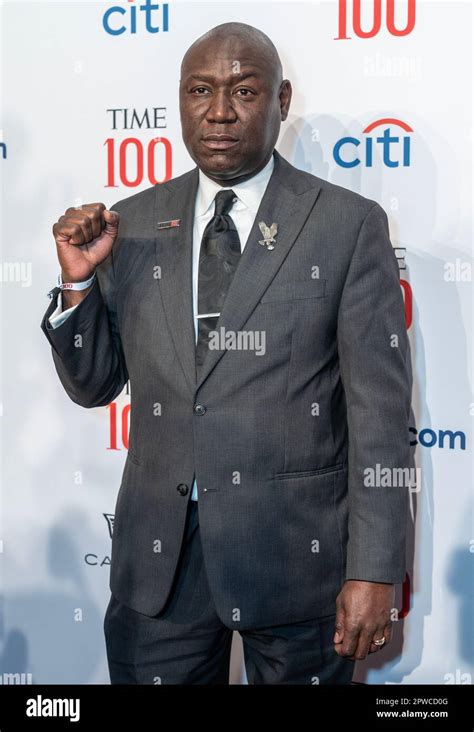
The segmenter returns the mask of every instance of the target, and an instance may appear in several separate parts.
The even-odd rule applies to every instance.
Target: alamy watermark
[[[239,331],[227,330],[222,326],[218,330],[210,331],[208,345],[210,350],[254,350],[257,356],[265,355],[265,331]]]
[[[364,469],[364,486],[369,487],[404,487],[414,489],[421,485],[421,468],[411,468],[407,467],[401,468],[395,468],[384,467],[378,463],[373,467],[368,467]]]
[[[20,283],[22,287],[30,287],[32,282],[32,262],[0,262],[0,283]]]

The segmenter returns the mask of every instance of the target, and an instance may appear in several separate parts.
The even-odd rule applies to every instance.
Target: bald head
[[[194,41],[184,55],[181,66],[180,91],[180,111],[183,139],[190,155],[204,173],[223,185],[231,185],[250,177],[262,169],[269,160],[278,138],[281,122],[287,118],[291,96],[291,83],[282,78],[282,65],[276,48],[268,36],[257,28],[244,23],[231,22],[216,26]]]
[[[283,79],[283,73],[281,61],[277,50],[270,38],[260,30],[250,25],[239,22],[227,22],[214,27],[194,41],[183,56],[181,67],[181,78],[185,72],[187,62],[193,59],[193,54],[202,54],[207,46],[218,50],[224,48],[231,52],[233,48],[236,56],[246,49],[252,50],[252,54],[259,57],[268,74],[268,81],[275,86],[279,86]],[[239,62],[237,56],[234,61]]]

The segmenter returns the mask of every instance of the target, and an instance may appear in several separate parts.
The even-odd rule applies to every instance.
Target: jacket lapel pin
[[[172,220],[159,222],[157,224],[157,228],[160,229],[172,228],[179,227],[180,225],[180,219],[176,219]]]
[[[269,250],[274,250],[276,242],[275,237],[278,228],[277,223],[272,223],[269,228],[262,220],[259,224],[260,230],[263,236],[263,240],[259,240],[259,243],[264,246]]]

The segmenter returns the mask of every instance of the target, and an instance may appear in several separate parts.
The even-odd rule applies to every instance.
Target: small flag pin
[[[158,222],[157,227],[158,229],[162,229],[179,227],[180,225],[180,219],[175,219],[173,220]]]

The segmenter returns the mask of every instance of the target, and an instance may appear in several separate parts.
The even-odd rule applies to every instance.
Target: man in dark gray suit
[[[241,632],[248,683],[349,683],[355,662],[390,642],[394,587],[404,579],[408,487],[396,477],[408,468],[410,389],[403,301],[385,211],[374,201],[294,168],[275,149],[281,122],[287,118],[292,90],[282,71],[277,51],[266,35],[242,23],[227,23],[210,30],[187,50],[181,66],[180,107],[184,143],[197,166],[187,173],[118,202],[109,210],[99,203],[68,209],[53,228],[64,287],[55,287],[42,323],[60,380],[72,401],[86,408],[108,405],[130,380],[132,404],[128,454],[116,505],[110,580],[111,596],[104,624],[112,683],[227,684],[232,630]]]

